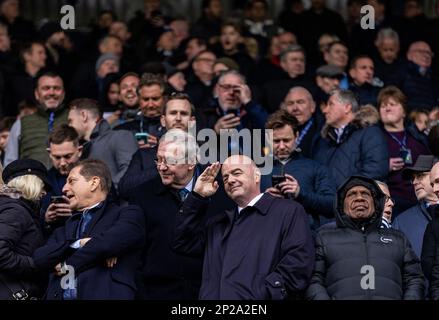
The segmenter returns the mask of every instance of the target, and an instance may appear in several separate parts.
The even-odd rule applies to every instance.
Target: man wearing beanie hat
[[[431,210],[432,206],[439,204],[439,198],[435,195],[430,182],[430,172],[433,166],[439,159],[434,157],[433,155],[420,155],[417,159],[415,165],[411,167],[407,167],[402,170],[402,175],[403,179],[410,180],[414,189],[418,203],[400,214],[396,217],[392,225],[392,227],[403,232],[409,240],[416,254],[420,259],[421,255],[424,234],[427,226],[433,217]]]
[[[419,260],[414,253],[408,240],[402,232],[392,229],[380,228],[385,199],[384,195],[374,180],[363,176],[352,176],[342,184],[337,193],[336,210],[336,224],[325,226],[318,231],[316,237],[316,261],[310,285],[307,291],[307,298],[315,300],[344,299],[357,300],[386,299],[405,300],[422,299],[424,294],[424,279]]]

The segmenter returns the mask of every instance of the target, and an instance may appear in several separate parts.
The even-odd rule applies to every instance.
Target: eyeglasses
[[[221,89],[225,91],[234,90],[239,90],[239,87],[235,85],[227,84],[218,84]]]
[[[154,161],[155,164],[158,168],[160,165],[164,165],[165,167],[174,166],[179,164],[183,164],[187,163],[186,159],[184,158],[175,158],[161,159],[155,158]]]
[[[395,199],[389,196],[385,195],[385,202],[389,201],[390,200],[394,206],[396,203]]]
[[[415,52],[422,54],[428,55],[433,58],[434,57],[434,53],[428,50],[416,49],[412,51]]]

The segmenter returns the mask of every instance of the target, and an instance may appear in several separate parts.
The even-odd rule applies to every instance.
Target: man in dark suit
[[[204,224],[205,209],[218,189],[218,184],[215,180],[221,165],[217,162],[208,167],[200,176],[177,218],[173,248],[180,252],[193,255],[204,253],[203,279],[199,299],[216,300],[220,299],[233,300],[264,300],[271,299],[276,300],[299,297],[308,284],[314,263],[314,252],[313,243],[306,213],[302,206],[294,201],[274,197],[267,193],[260,193],[261,172],[250,158],[240,155],[233,155],[225,160],[221,168],[226,193],[234,201],[234,208],[222,212]]]
[[[146,221],[146,240],[142,260],[143,264],[139,273],[139,299],[158,300],[165,300],[169,299],[176,300],[197,299],[201,282],[202,258],[182,255],[172,250],[171,245],[174,233],[175,222],[181,211],[181,207],[187,194],[191,192],[199,175],[202,171],[202,167],[197,162],[197,145],[194,137],[180,129],[170,129],[160,140],[155,161],[159,176],[142,184],[131,191],[130,203],[138,205],[143,209]],[[207,216],[211,216],[224,210],[232,205],[223,192],[218,192],[218,194],[207,207]]]
[[[81,162],[70,171],[63,192],[69,200],[70,208],[73,212],[72,216],[63,227],[56,229],[45,245],[35,251],[34,260],[37,267],[43,270],[52,270],[56,271],[50,275],[46,298],[53,299],[73,300],[82,299],[134,299],[136,290],[134,275],[138,262],[141,247],[145,237],[144,220],[142,213],[138,207],[130,206],[121,207],[107,199],[111,186],[111,176],[108,168],[102,161],[89,159]]]

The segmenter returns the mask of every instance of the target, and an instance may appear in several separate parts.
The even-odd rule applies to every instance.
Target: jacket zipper
[[[366,265],[369,265],[369,257],[367,243],[367,234],[365,232],[365,228],[364,225],[361,229],[363,234],[364,243],[365,247],[366,259]],[[371,289],[366,289],[366,296],[369,301],[371,297],[370,292]],[[375,280],[374,278],[373,280]]]

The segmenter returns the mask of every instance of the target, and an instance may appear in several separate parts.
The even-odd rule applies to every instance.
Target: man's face
[[[6,147],[8,141],[9,135],[9,131],[4,131],[0,132],[0,151],[4,151]]]
[[[82,152],[82,147],[76,145],[71,141],[65,141],[64,143],[58,144],[51,143],[48,151],[53,165],[58,172],[63,176],[67,176],[73,167],[79,160],[81,156]]]
[[[175,99],[177,100],[171,100],[167,102],[166,109],[166,114],[161,116],[161,123],[167,130],[174,129],[181,129],[187,131],[189,125],[189,121],[195,119],[191,114],[191,104],[186,100]]]
[[[93,188],[92,185],[93,181],[91,178],[88,182],[80,173],[81,165],[72,169],[69,174],[67,178],[66,183],[63,188],[63,192],[69,200],[70,209],[74,211],[81,211],[91,205],[92,193]]]
[[[18,17],[19,15],[19,1],[17,0],[5,0],[0,6],[0,10],[3,15],[9,19],[14,19]]]
[[[423,68],[428,68],[431,66],[433,54],[430,47],[427,43],[423,42],[417,42],[413,44],[412,44],[409,49],[407,55],[407,59],[412,62]]]
[[[123,53],[123,47],[122,43],[119,39],[114,37],[109,37],[111,38],[107,39],[106,43],[100,47],[101,49],[101,54],[110,53],[112,53],[119,57],[121,57]]]
[[[379,184],[379,186],[381,190],[385,195],[386,196],[386,200],[384,205],[383,216],[388,222],[391,222],[392,218],[393,208],[395,204],[394,200],[391,197],[390,191],[386,185],[383,185]]]
[[[334,44],[336,45],[331,46],[330,50],[326,53],[325,54],[325,59],[328,64],[337,66],[343,69],[343,71],[346,67],[348,62],[348,50],[344,45],[338,44]]]
[[[141,110],[143,115],[148,118],[151,118],[159,116],[162,114],[162,108],[164,104],[164,98],[159,85],[155,85],[148,86],[142,86],[139,91],[140,97],[139,102],[139,106]]]
[[[278,36],[278,45],[281,52],[285,50],[290,46],[296,44],[297,44],[297,39],[295,35],[290,32],[284,32]]]
[[[305,57],[303,53],[301,52],[289,52],[281,61],[281,66],[283,69],[285,71],[293,78],[303,74],[305,73]]]
[[[195,74],[212,75],[213,75],[213,66],[215,62],[216,58],[216,56],[211,52],[204,52],[196,57],[193,63],[193,69],[195,73]]]
[[[344,201],[344,213],[353,219],[365,219],[371,217],[375,210],[372,194],[370,190],[363,186],[355,186],[347,191]]]
[[[241,36],[237,30],[234,27],[230,26],[225,26],[222,30],[220,38],[220,41],[224,50],[226,51],[230,51],[235,50],[241,40]]]
[[[287,159],[293,151],[294,151],[297,137],[294,133],[292,127],[288,125],[283,126],[285,127],[274,129],[273,132],[273,148],[274,154],[278,159],[283,160]]]
[[[55,77],[43,76],[39,80],[36,88],[34,94],[37,101],[43,108],[48,109],[55,109],[64,101],[65,93],[63,84],[63,80],[59,77]]]
[[[33,43],[31,49],[29,53],[25,53],[24,56],[25,61],[26,61],[35,67],[40,68],[42,68],[46,66],[46,59],[47,57],[46,52],[44,46],[38,43]]]
[[[433,167],[430,174],[430,182],[433,189],[434,194],[439,198],[439,165],[437,162]]]
[[[384,124],[395,124],[401,121],[405,117],[405,113],[403,108],[401,104],[394,99],[392,98],[388,98],[387,100],[383,101],[379,107],[379,109],[381,120]]]
[[[328,94],[335,89],[339,88],[340,82],[340,80],[336,78],[332,78],[317,76],[316,79],[317,84],[320,88],[323,91]]]
[[[186,186],[192,176],[195,165],[186,163],[183,161],[184,157],[184,153],[181,146],[171,143],[164,142],[159,144],[157,155],[157,169],[161,178],[163,184],[176,189],[180,189]]]
[[[286,111],[292,115],[296,117],[296,118],[301,126],[308,121],[312,116],[315,110],[315,104],[310,94],[306,91],[301,89],[296,89],[298,90],[293,90],[289,92],[285,99],[283,103]]]
[[[264,3],[260,2],[254,2],[249,11],[249,16],[251,20],[256,21],[263,21],[266,17],[267,11],[265,6]]]
[[[219,103],[223,110],[227,110],[238,109],[241,103],[239,97],[239,93],[234,90],[235,86],[243,85],[241,78],[236,75],[232,74],[228,74],[223,77],[217,84],[215,88],[218,98]]]
[[[225,190],[227,194],[234,202],[238,203],[242,202],[242,199],[246,199],[252,194],[259,194],[259,185],[260,177],[257,173],[255,168],[251,164],[245,163],[240,163],[236,161],[237,157],[231,157],[226,160],[222,166],[222,173],[224,185]]]
[[[428,196],[429,198],[434,194],[432,186],[430,180],[430,171],[426,172],[415,172],[412,176],[412,182],[415,193],[418,200],[418,201],[426,199]]]
[[[97,71],[97,73],[98,77],[102,79],[106,77],[109,73],[115,73],[119,72],[119,63],[112,59],[108,59],[102,63]]]
[[[207,9],[211,16],[219,18],[221,17],[223,10],[222,4],[220,0],[212,0],[209,5]]]
[[[187,57],[188,61],[190,61],[202,51],[207,49],[205,45],[199,45],[199,43],[197,39],[191,39],[188,43],[185,50],[185,53]]]
[[[125,106],[126,106],[131,109],[137,107],[137,106],[139,102],[139,97],[137,93],[137,89],[139,84],[139,78],[135,76],[127,76],[121,81],[120,86],[120,94],[119,98]]]
[[[118,21],[112,23],[109,30],[109,34],[114,35],[115,35],[120,38],[123,42],[125,42],[130,38],[131,34],[129,33],[127,25],[125,23]]]
[[[86,131],[85,123],[84,122],[80,111],[76,109],[70,109],[68,116],[68,125],[74,128],[77,132],[79,136],[79,139],[83,139],[85,135]]]
[[[347,106],[340,101],[339,100],[336,95],[331,95],[326,106],[323,110],[326,119],[326,123],[331,126],[338,128],[343,122],[346,116],[346,114],[348,106]]]
[[[170,51],[176,49],[177,45],[175,34],[172,30],[165,32],[160,36],[158,41],[157,44],[157,48],[161,48],[161,49]]]
[[[384,38],[377,46],[377,48],[381,57],[385,62],[389,64],[396,60],[397,57],[400,49],[398,42],[393,39],[388,38]]]
[[[372,60],[368,58],[361,58],[356,61],[355,66],[355,67],[350,70],[350,74],[356,84],[361,86],[362,85],[366,83],[370,83],[372,81],[374,74],[374,64]]]

